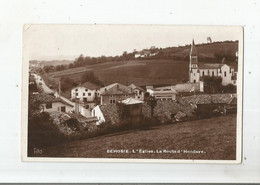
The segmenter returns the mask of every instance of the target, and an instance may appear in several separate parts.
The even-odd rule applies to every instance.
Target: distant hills
[[[49,66],[47,65],[51,66],[50,65],[54,66],[61,65],[67,65],[74,62],[74,60],[53,60],[49,61],[41,60],[37,61],[39,60],[32,60],[31,59],[30,64],[38,64],[42,66]]]
[[[238,50],[238,41],[224,41],[220,42],[206,43],[196,45],[198,53],[199,60],[200,62],[215,63],[220,63],[224,57],[227,63],[232,63],[236,61],[236,53]],[[142,51],[134,51],[129,53],[125,52],[121,55],[112,57],[110,56],[92,57],[86,56],[85,58],[82,54],[74,60],[62,60],[40,61],[35,60],[30,62],[30,64],[37,63],[42,66],[48,66],[69,65],[71,62],[74,65],[68,68],[74,67],[78,67],[96,64],[110,62],[114,62],[127,61],[135,59],[135,54]],[[162,48],[151,47],[150,49],[144,49],[146,52],[157,53],[155,56],[146,57],[141,59],[136,58],[137,60],[161,59],[173,59],[178,60],[189,61],[189,56],[191,44],[188,45],[172,47]],[[69,67],[64,67],[67,68]]]

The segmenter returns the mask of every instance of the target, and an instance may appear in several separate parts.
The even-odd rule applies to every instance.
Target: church
[[[221,64],[215,63],[216,64],[199,63],[198,60],[198,53],[193,39],[190,52],[189,75],[189,82],[192,83],[199,83],[202,79],[203,76],[212,76],[221,77],[222,79],[222,85],[226,85],[231,84],[236,85],[236,73],[233,67],[232,67],[222,62]]]

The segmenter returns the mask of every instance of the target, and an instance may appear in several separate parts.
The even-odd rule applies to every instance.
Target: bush
[[[49,113],[45,112],[43,112],[33,117],[29,117],[28,124],[28,149],[29,153],[32,152],[33,148],[38,148],[55,145],[59,143],[63,142],[66,140],[64,136],[61,133],[59,129],[56,125],[55,126],[50,118]]]

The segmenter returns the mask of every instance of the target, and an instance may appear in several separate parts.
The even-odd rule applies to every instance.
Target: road
[[[73,102],[65,97],[58,94],[58,92],[49,88],[44,81],[40,76],[36,74],[31,74],[34,75],[36,82],[37,86],[41,89],[42,89],[43,92],[48,94],[52,94],[56,97],[59,97],[60,98],[67,103],[71,105],[75,108],[76,103],[74,102]],[[83,114],[83,110],[87,111],[86,110],[80,103],[79,105],[79,110],[81,115],[85,116],[87,116]]]
[[[46,84],[40,76],[36,74],[31,74],[34,75],[36,82],[37,86],[44,92],[48,94],[54,94],[55,92],[46,85]]]

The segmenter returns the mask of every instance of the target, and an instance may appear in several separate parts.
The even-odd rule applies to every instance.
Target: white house
[[[165,100],[176,100],[176,96],[177,92],[173,89],[160,89],[150,88],[152,89],[147,89],[147,92],[149,92],[150,96],[154,96],[156,98],[154,99]]]
[[[135,91],[135,99],[143,101],[141,100],[144,100],[144,94],[145,92],[143,88],[142,90],[142,88],[137,86],[133,84],[132,84],[127,87],[131,88],[133,91],[134,93]]]
[[[100,97],[100,93],[99,91],[100,87],[99,86],[89,82],[85,82],[85,83],[79,85],[71,89],[71,99],[79,99],[80,102],[93,102],[95,99],[95,97]]]
[[[222,64],[214,64],[198,63],[198,55],[196,47],[193,40],[190,53],[189,75],[189,82],[192,83],[197,83],[202,80],[202,77],[207,76],[212,76],[221,77],[222,79],[222,85],[234,84],[235,86],[236,82],[236,76],[234,68],[226,64],[224,64],[224,60],[223,59]]]

